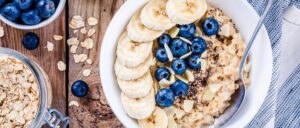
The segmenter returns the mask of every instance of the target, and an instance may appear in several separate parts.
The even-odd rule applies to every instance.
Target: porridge
[[[18,60],[12,57],[2,56],[0,58],[0,128],[10,128],[14,127],[18,128],[27,127],[31,124],[38,110],[39,98],[39,92],[38,85],[35,78],[29,68],[25,64]]]
[[[126,30],[119,38],[116,52],[117,56],[114,68],[118,84],[121,90],[121,100],[125,111],[130,117],[138,120],[140,127],[145,128],[153,127],[164,128],[189,128],[209,126],[214,123],[214,119],[221,115],[229,105],[232,96],[241,83],[239,76],[239,65],[246,46],[242,36],[236,28],[232,20],[223,13],[220,9],[209,6],[205,0],[150,0],[143,8],[134,15],[128,24]],[[246,81],[246,85],[250,84],[249,74],[251,65],[250,67],[249,59],[246,65],[244,74]]]

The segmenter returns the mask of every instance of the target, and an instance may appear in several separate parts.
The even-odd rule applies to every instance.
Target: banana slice
[[[116,59],[115,65],[114,67],[116,75],[119,78],[117,79],[126,80],[132,80],[137,79],[143,76],[149,69],[151,65],[153,59],[152,54],[150,54],[145,61],[136,67],[134,68],[129,68],[123,65],[119,62],[119,58]]]
[[[205,13],[207,9],[207,4],[205,0],[168,0],[166,7],[167,13],[171,20],[175,23],[183,25],[184,24],[189,24],[194,22],[202,17]]]
[[[164,31],[156,31],[148,28],[141,23],[140,18],[140,12],[139,12],[135,14],[130,21],[127,27],[128,37],[132,40],[136,42],[147,42],[152,41],[159,37],[159,36],[163,34]]]
[[[147,118],[148,117],[151,115],[155,108],[155,98],[153,89],[151,89],[150,93],[146,96],[142,98],[135,99],[127,97],[124,93],[121,93],[121,100],[126,113],[131,117],[138,120]]]
[[[152,51],[152,47],[153,43],[152,41],[150,42],[139,43],[131,41],[127,36],[127,32],[124,32],[120,37],[118,42],[117,51],[117,56],[120,63],[125,66],[131,68],[136,67],[146,60],[149,55],[150,55]]]
[[[165,111],[158,107],[157,106],[151,116],[147,118],[142,120],[138,120],[139,124],[141,128],[167,128],[168,124],[168,118],[166,113],[165,112]]]
[[[139,79],[126,81],[126,80],[117,79],[119,86],[124,94],[130,98],[141,98],[146,96],[151,91],[153,84],[152,76],[151,75],[149,70],[145,75],[140,78]]]
[[[144,25],[149,28],[154,30],[163,31],[167,30],[175,26],[175,23],[171,21],[171,19],[167,16],[166,11],[166,4],[168,0],[150,0],[146,6],[142,9],[140,19],[143,24]]]

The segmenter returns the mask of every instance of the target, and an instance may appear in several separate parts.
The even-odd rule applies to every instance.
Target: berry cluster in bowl
[[[197,30],[195,23],[184,25],[178,25],[176,29],[177,29],[177,34],[175,38],[173,38],[168,34],[164,34],[157,39],[158,45],[159,45],[155,53],[155,57],[160,63],[164,63],[162,67],[158,67],[155,73],[155,77],[157,81],[163,82],[164,80],[169,81],[174,81],[170,78],[172,74],[175,74],[177,78],[180,78],[170,85],[170,88],[163,88],[158,91],[156,97],[156,102],[159,106],[163,107],[167,107],[172,106],[175,100],[175,96],[186,96],[189,90],[188,81],[184,80],[181,75],[185,75],[188,69],[192,70],[197,71],[201,68],[201,56],[205,51],[207,47],[206,41],[201,37],[195,35]],[[217,34],[219,30],[219,26],[218,21],[213,18],[214,17],[210,17],[203,20],[203,22],[199,23],[202,28],[203,33],[209,36],[213,36]],[[168,68],[167,65],[170,65],[171,69]],[[170,58],[175,58],[173,59],[168,59]]]
[[[29,26],[36,25],[51,17],[55,12],[60,1],[61,0],[0,0],[0,6],[1,8],[0,12],[3,17],[8,20],[14,23],[21,25],[25,25]]]

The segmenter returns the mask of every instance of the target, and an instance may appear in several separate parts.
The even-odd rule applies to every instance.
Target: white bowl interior
[[[0,14],[0,20],[12,27],[24,30],[31,30],[40,28],[45,26],[49,24],[57,18],[60,14],[64,8],[65,6],[66,0],[60,0],[60,1],[57,7],[56,6],[56,10],[54,14],[49,18],[36,25],[24,25],[13,22],[7,19]]]
[[[102,44],[100,59],[100,72],[101,80],[104,92],[110,106],[117,117],[126,127],[135,128],[139,127],[136,121],[128,116],[124,111],[120,98],[120,94],[121,92],[117,84],[113,68],[116,57],[116,48],[118,37],[122,33],[131,17],[138,10],[148,1],[146,0],[139,0],[137,1],[129,0],[121,7],[112,20],[105,34]],[[244,127],[254,116],[262,104],[268,90],[271,81],[272,69],[272,53],[270,41],[265,27],[263,27],[257,37],[252,48],[251,57],[252,68],[251,73],[251,83],[250,87],[247,91],[246,99],[240,111],[236,114],[234,118],[227,123],[227,127]],[[242,34],[247,43],[250,39],[253,31],[259,19],[258,15],[246,1],[240,0],[232,0],[228,1],[220,0],[209,0],[208,3],[215,7],[219,8],[224,11],[226,15],[233,19],[238,29]]]

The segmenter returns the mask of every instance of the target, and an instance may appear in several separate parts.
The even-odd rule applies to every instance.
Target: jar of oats
[[[46,74],[39,65],[32,61],[22,54],[10,49],[4,48],[0,48],[0,128],[39,128],[43,126],[43,125],[47,125],[53,128],[62,127],[66,127],[69,122],[69,118],[64,116],[58,111],[54,109],[50,109],[52,98],[52,92],[50,83]]]

